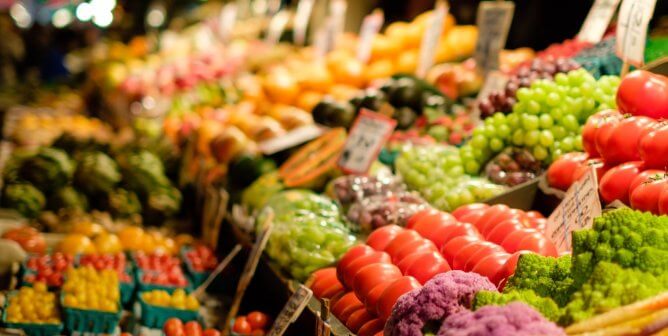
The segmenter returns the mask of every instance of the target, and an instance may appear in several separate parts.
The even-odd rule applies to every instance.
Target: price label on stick
[[[301,46],[305,45],[306,39],[306,33],[308,25],[314,2],[314,0],[300,0],[297,6],[293,27],[293,38],[296,45]]]
[[[444,22],[449,10],[449,8],[445,1],[437,0],[430,22],[422,38],[417,69],[416,73],[418,77],[423,78],[425,77],[428,70],[433,65],[436,48],[443,30]]]
[[[360,30],[357,51],[357,59],[361,62],[365,64],[367,63],[370,57],[372,44],[373,40],[384,23],[384,16],[382,10],[377,9],[365,17]]]
[[[514,2],[482,2],[479,6],[477,16],[477,25],[479,29],[479,36],[476,44],[475,55],[476,64],[485,74],[492,70],[497,70],[499,67],[499,52],[504,48],[514,12]]]
[[[571,231],[589,228],[593,225],[593,219],[602,213],[601,205],[598,192],[598,185],[595,167],[590,167],[589,171],[585,174],[569,188],[563,200],[549,217],[546,224],[546,234],[555,244],[559,252],[571,251]]]
[[[313,294],[311,290],[305,286],[300,284],[299,288],[295,291],[283,308],[277,317],[267,335],[270,336],[279,336],[284,334],[290,324],[296,320],[306,306]]]
[[[290,18],[290,12],[286,10],[282,10],[273,16],[269,24],[266,37],[265,42],[270,45],[274,45],[278,43],[288,22]]]
[[[656,0],[623,0],[618,18],[617,29],[616,54],[626,63],[641,67],[644,61],[644,52],[646,41],[646,36],[649,22],[653,14],[656,2]]]
[[[345,172],[352,173],[363,174],[367,172],[373,162],[377,158],[380,151],[396,126],[397,122],[393,119],[384,115],[364,109],[362,109],[359,115],[356,119],[351,129],[338,162],[339,167]]]
[[[224,5],[219,16],[219,29],[218,33],[222,41],[226,41],[231,33],[234,27],[236,19],[237,13],[237,7],[235,3],[229,3]]]
[[[334,44],[336,41],[343,32],[345,23],[345,16],[347,9],[347,4],[346,0],[330,0],[329,13],[330,17],[332,18],[334,30]]]
[[[596,0],[590,10],[577,36],[577,40],[588,42],[595,44],[601,41],[614,14],[617,9],[620,0]]]

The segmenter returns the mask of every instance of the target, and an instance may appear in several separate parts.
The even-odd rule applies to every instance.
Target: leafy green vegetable
[[[19,170],[19,177],[22,179],[31,183],[37,188],[44,192],[50,192],[66,185],[72,178],[74,171],[74,166],[67,154],[62,150],[51,148],[40,148],[37,154],[24,160],[23,161]]]
[[[114,217],[121,218],[129,217],[135,214],[139,214],[142,209],[139,199],[135,193],[121,188],[119,188],[112,191],[107,194],[107,201],[106,208]]]
[[[19,184],[11,184],[5,187],[4,194],[2,200],[3,206],[14,209],[24,216],[30,218],[34,218],[38,216],[46,203],[45,197],[42,192],[29,183],[21,183]]]
[[[88,200],[85,195],[79,192],[71,186],[66,186],[59,189],[52,194],[49,198],[47,204],[49,209],[56,211],[63,208],[68,209],[75,209],[84,210],[84,211],[88,209]]]
[[[79,162],[75,175],[75,182],[78,188],[91,195],[110,192],[121,180],[121,176],[117,164],[112,158],[101,152],[86,152],[77,157]]]

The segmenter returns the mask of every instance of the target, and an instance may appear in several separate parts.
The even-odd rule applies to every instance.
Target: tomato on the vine
[[[657,122],[650,118],[641,116],[635,116],[620,120],[619,123],[613,126],[608,139],[603,147],[603,151],[600,152],[601,156],[607,164],[613,165],[625,162],[640,160],[640,154],[638,148],[641,139],[650,131],[652,126]]]
[[[566,191],[574,181],[574,172],[587,160],[588,156],[586,153],[577,152],[573,152],[562,155],[549,166],[546,176],[549,185],[554,188]]]
[[[372,232],[368,237],[366,241],[366,244],[374,249],[381,251],[385,249],[390,242],[401,232],[406,229],[396,225],[388,225],[377,229]]]
[[[646,167],[665,170],[668,169],[668,123],[664,122],[655,127],[641,139],[639,151],[641,159],[645,162]]]
[[[599,189],[602,198],[607,204],[615,200],[620,200],[625,204],[629,204],[629,188],[633,180],[640,172],[644,170],[644,163],[641,161],[634,161],[621,164],[607,171],[600,180]]]
[[[600,156],[596,146],[596,139],[598,131],[606,124],[612,123],[619,120],[623,117],[617,110],[606,110],[597,113],[589,117],[583,128],[582,135],[583,148],[590,157],[594,158]]]
[[[630,198],[630,204],[633,209],[644,211],[648,211],[654,214],[658,215],[660,214],[659,205],[660,196],[664,189],[668,188],[668,182],[664,174],[656,176],[650,177],[637,186],[631,193]]]

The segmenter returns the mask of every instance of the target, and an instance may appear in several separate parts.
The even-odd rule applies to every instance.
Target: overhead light
[[[32,17],[24,5],[20,2],[16,2],[11,6],[10,11],[10,15],[15,22],[17,26],[24,29],[28,28],[32,25],[33,21]]]
[[[98,26],[102,28],[105,28],[112,24],[113,19],[113,15],[111,11],[101,11],[95,13],[93,19],[93,23]]]
[[[163,5],[158,4],[156,5],[152,5],[147,14],[146,19],[147,24],[151,27],[156,28],[162,26],[165,20],[166,11]]]
[[[61,9],[56,10],[53,15],[51,21],[52,19],[52,24],[57,28],[62,28],[66,26],[71,23],[73,18],[72,15],[68,9],[64,8],[59,8]]]
[[[111,11],[112,10],[116,7],[116,0],[90,0],[90,4],[96,11],[99,10]]]
[[[79,21],[86,22],[92,19],[93,15],[93,8],[90,4],[86,2],[82,2],[77,6],[75,14]]]

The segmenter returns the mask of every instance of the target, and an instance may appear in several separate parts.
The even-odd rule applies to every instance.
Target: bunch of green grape
[[[418,191],[430,204],[439,209],[446,211],[453,210],[459,206],[484,200],[503,192],[504,187],[494,184],[483,178],[466,176],[457,148],[451,146],[431,145],[404,148],[395,162],[395,168],[410,189]]]
[[[475,175],[492,156],[507,147],[516,147],[527,148],[536,159],[547,164],[565,153],[582,150],[581,130],[588,117],[599,111],[616,107],[615,96],[621,78],[614,76],[604,76],[597,80],[583,68],[569,72],[557,74],[554,80],[537,80],[528,88],[520,88],[517,92],[518,101],[513,107],[513,111],[507,115],[497,113],[486,119],[483,124],[474,129],[472,139],[459,149],[465,173]]]

